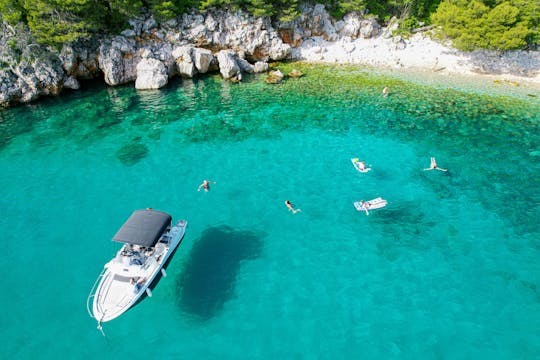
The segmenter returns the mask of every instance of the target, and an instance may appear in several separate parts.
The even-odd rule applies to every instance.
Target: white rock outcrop
[[[137,66],[137,72],[135,85],[136,89],[144,90],[153,89],[158,89],[164,87],[168,82],[168,74],[167,67],[160,61],[156,59],[150,58],[146,58],[141,60]]]
[[[198,13],[184,14],[182,19],[184,39],[201,47],[210,47],[220,49],[231,49],[244,52],[247,58],[253,61],[264,60],[282,60],[288,57],[290,53],[290,45],[284,43],[277,32],[272,26],[269,18],[258,18],[239,11],[233,13],[225,11],[214,11],[203,15]]]
[[[193,46],[187,45],[185,46],[177,47],[172,51],[172,55],[175,60],[178,74],[183,77],[191,78],[197,74],[197,69],[193,60],[192,55],[194,49]]]
[[[137,65],[140,60],[140,56],[137,56],[137,49],[135,40],[125,38],[121,36],[117,36],[108,41],[103,42],[99,49],[99,66],[103,73],[105,82],[110,85],[118,85],[134,81],[137,76]]]
[[[257,73],[262,73],[268,71],[269,67],[268,63],[260,61],[259,61],[255,63],[253,67],[254,67],[254,72]]]
[[[192,53],[193,57],[193,61],[198,72],[201,73],[207,73],[209,70],[213,61],[215,60],[215,58],[211,51],[206,49],[200,48],[194,48]]]
[[[237,62],[237,57],[235,52],[231,50],[221,50],[217,55],[217,60],[219,64],[219,69],[221,74],[223,78],[228,79],[233,78],[237,76],[241,73],[240,67]]]

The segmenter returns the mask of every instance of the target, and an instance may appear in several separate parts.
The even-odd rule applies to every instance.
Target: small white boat
[[[360,161],[359,158],[352,158],[351,161],[353,165],[359,172],[366,173],[370,171],[372,169],[369,167],[365,167],[365,163]]]
[[[363,202],[364,201],[354,202],[353,204],[358,211],[365,211],[367,216],[368,214],[369,216],[369,210],[372,210],[381,208],[386,206],[387,204],[387,200],[385,200],[380,197],[378,197],[378,198]]]
[[[151,290],[157,283],[162,276],[166,276],[165,270],[176,250],[184,237],[187,221],[181,220],[172,226],[172,217],[167,213],[150,209],[134,211],[112,239],[124,244],[113,259],[107,263],[95,283],[87,299],[87,309],[89,314],[98,321],[98,328],[101,329],[101,323],[113,320],[128,310],[146,296],[152,297]]]

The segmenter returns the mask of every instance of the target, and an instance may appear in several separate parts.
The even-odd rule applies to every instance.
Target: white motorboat
[[[157,283],[162,276],[166,276],[165,270],[182,240],[188,221],[180,220],[172,227],[172,217],[167,213],[150,209],[134,211],[112,239],[124,244],[113,259],[107,263],[95,283],[87,299],[87,309],[90,315],[98,321],[98,328],[101,329],[101,323],[115,319],[140,301],[147,295],[152,296],[151,290]]]

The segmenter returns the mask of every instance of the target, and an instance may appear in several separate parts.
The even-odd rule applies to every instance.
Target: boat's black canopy
[[[147,247],[151,247],[155,245],[167,227],[171,224],[172,218],[169,214],[163,212],[150,209],[144,210],[135,210],[132,214],[119,230],[113,238],[114,241]]]

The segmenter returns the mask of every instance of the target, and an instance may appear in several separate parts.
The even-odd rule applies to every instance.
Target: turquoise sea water
[[[201,359],[538,359],[540,355],[540,103],[537,96],[502,96],[488,92],[419,85],[394,78],[373,76],[352,68],[305,67],[306,77],[276,86],[265,85],[262,77],[252,77],[237,86],[216,77],[173,81],[164,91],[140,92],[130,86],[111,88],[89,83],[83,90],[0,112],[0,209],[0,231],[3,245],[0,344],[3,358]],[[99,272],[117,249],[110,239],[135,208],[161,209],[189,222],[186,237],[153,295],[116,320],[104,324],[104,338],[86,311],[86,298]],[[382,196],[390,205],[367,216],[354,210],[353,202]],[[365,175],[355,171],[349,159],[353,157],[364,159],[374,169]],[[431,155],[449,172],[426,171]],[[216,182],[209,193],[196,191],[203,178]],[[302,212],[292,215],[283,204],[289,198]],[[378,95],[385,84],[393,92],[386,100]]]

